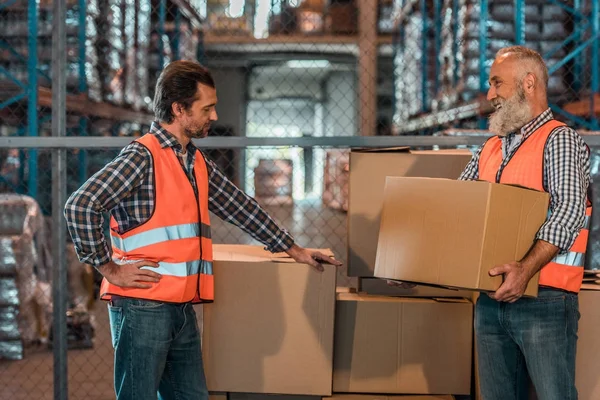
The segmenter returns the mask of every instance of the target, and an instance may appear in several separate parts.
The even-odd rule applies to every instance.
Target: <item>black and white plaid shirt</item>
[[[97,267],[107,263],[111,258],[110,249],[102,230],[103,212],[109,211],[116,221],[119,233],[129,230],[147,221],[154,210],[153,173],[153,164],[151,155],[147,148],[136,142],[132,142],[112,161],[92,177],[78,190],[71,195],[66,204],[64,212],[68,227],[80,260]],[[206,159],[209,183],[209,210],[220,218],[239,227],[256,239],[265,244],[271,252],[280,252],[289,249],[293,243],[293,238],[284,230],[279,227],[254,199],[245,194],[223,175],[212,161]],[[186,149],[188,157],[183,156],[182,147],[174,136],[154,121],[149,132],[156,136],[162,148],[171,147],[179,159],[197,194],[197,188],[193,172],[193,168],[197,148],[190,142]]]
[[[545,148],[544,161],[543,182],[544,188],[550,193],[550,215],[537,234],[537,239],[545,241],[560,248],[562,252],[566,251],[571,247],[584,223],[587,191],[591,180],[590,175],[590,152],[588,147],[581,137],[571,128],[565,126],[557,128],[551,133]],[[521,142],[545,123],[553,119],[552,110],[548,109],[523,127],[519,134],[512,133],[502,138],[503,161],[500,168],[499,174],[519,147]],[[483,146],[478,150],[461,175],[459,179],[464,180],[479,180],[479,158]]]

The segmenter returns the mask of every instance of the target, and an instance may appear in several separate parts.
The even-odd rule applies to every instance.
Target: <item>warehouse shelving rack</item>
[[[563,58],[548,67],[551,76],[568,63],[573,61],[573,75],[572,88],[582,94],[579,101],[565,104],[552,103],[550,106],[554,112],[566,118],[582,129],[597,131],[600,127],[600,0],[573,0],[572,5],[559,0],[548,0],[547,4],[552,4],[560,7],[570,15],[574,22],[573,31],[557,45],[542,56],[547,60],[559,50],[568,50]],[[396,132],[404,134],[447,124],[450,119],[444,115],[455,116],[456,122],[477,117],[479,129],[485,129],[486,121],[483,116],[486,110],[485,98],[489,68],[486,51],[489,44],[487,24],[479,22],[479,98],[468,103],[432,113],[429,107],[429,94],[427,89],[430,82],[424,73],[420,83],[423,102],[422,114],[397,128]],[[435,48],[434,54],[438,54],[441,48],[442,10],[443,0],[396,0],[396,10],[394,51],[402,51],[405,33],[402,23],[406,17],[417,10],[422,15],[433,14],[432,22],[423,17],[421,31],[422,35],[420,45],[424,55],[421,60],[421,66],[424,71],[431,61],[435,62],[434,93],[439,89],[440,63],[439,57],[429,61],[426,50],[433,39]],[[526,0],[513,0],[514,9],[515,45],[525,44],[525,14]],[[452,55],[456,60],[461,39],[458,35],[458,19],[454,18],[452,24]],[[480,21],[488,21],[490,0],[477,0],[480,11]],[[591,79],[590,88],[584,88],[579,78],[585,70],[590,70]],[[459,81],[458,64],[454,63],[452,83],[456,86]],[[459,6],[459,0],[451,0],[452,15],[456,17]],[[591,57],[583,57],[583,51],[590,49]],[[434,35],[429,35],[432,28]]]
[[[0,112],[13,110],[19,107],[26,110],[26,118],[19,120],[16,132],[18,136],[38,137],[41,125],[49,121],[51,117],[49,110],[52,105],[52,92],[51,88],[40,85],[40,76],[50,83],[51,78],[39,68],[38,46],[40,36],[51,34],[39,32],[38,28],[41,7],[50,12],[52,7],[51,3],[32,0],[0,0],[0,12],[27,12],[27,54],[22,54],[12,46],[9,40],[0,37],[0,49],[25,65],[27,69],[26,79],[20,79],[0,65],[0,80],[10,84],[10,92],[0,100]],[[97,118],[109,120],[115,123],[129,122],[147,125],[154,118],[151,113],[144,110],[137,111],[106,102],[94,102],[88,96],[88,83],[86,77],[86,24],[87,4],[86,0],[76,0],[79,11],[77,60],[78,66],[78,84],[74,91],[67,94],[66,103],[67,112],[79,116],[77,128],[69,130],[76,136],[88,136],[90,118]],[[178,49],[178,44],[182,19],[188,20],[201,41],[204,21],[195,7],[187,0],[140,0],[139,4],[146,2],[158,16],[157,32],[164,33],[169,31],[174,49]],[[16,192],[27,194],[34,198],[38,198],[38,149],[31,148],[26,151],[20,150],[19,186],[14,188]],[[80,151],[78,156],[79,170],[78,181],[83,182],[87,177],[87,151]],[[167,27],[167,12],[173,14],[175,23],[171,28]],[[160,45],[159,65],[164,66],[165,61],[163,55],[162,41],[158,41]],[[174,51],[172,59],[179,59],[178,51]],[[28,180],[25,185],[25,174]]]

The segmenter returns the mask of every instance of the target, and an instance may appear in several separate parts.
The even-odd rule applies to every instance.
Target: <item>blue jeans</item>
[[[579,316],[578,296],[563,291],[540,288],[538,298],[522,298],[512,304],[495,301],[485,294],[480,295],[476,306],[475,325],[481,393],[484,400],[527,400],[528,373],[535,387],[539,400],[577,400],[577,392],[575,385],[575,367],[577,336]]]
[[[208,400],[208,395],[203,367],[199,333],[195,312],[191,304],[171,304],[131,298],[117,298],[108,305],[113,346],[115,351],[114,368],[115,391],[118,400],[129,400],[138,399],[142,400],[159,399],[169,400],[174,399],[193,399]]]

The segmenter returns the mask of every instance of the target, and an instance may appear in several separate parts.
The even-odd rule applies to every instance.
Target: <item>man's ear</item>
[[[537,79],[535,75],[531,73],[528,73],[523,80],[523,89],[525,92],[530,94],[533,93],[538,83]]]
[[[183,108],[181,104],[177,102],[173,102],[171,108],[172,106],[172,113],[174,116],[175,117],[179,117],[181,116],[183,112]]]

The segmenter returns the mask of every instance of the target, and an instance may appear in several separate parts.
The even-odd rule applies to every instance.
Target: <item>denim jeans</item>
[[[149,400],[158,398],[163,400],[180,399],[184,400],[191,399],[208,400],[208,394],[203,367],[199,334],[195,312],[191,304],[171,304],[131,298],[117,298],[108,305],[114,354],[114,371],[115,391],[118,400]]]
[[[578,296],[564,291],[541,288],[537,298],[522,298],[514,303],[497,302],[485,294],[480,295],[476,306],[475,325],[481,393],[484,400],[527,400],[528,373],[536,389],[538,400],[577,400],[577,392],[575,385],[575,367],[577,336],[579,316]]]

